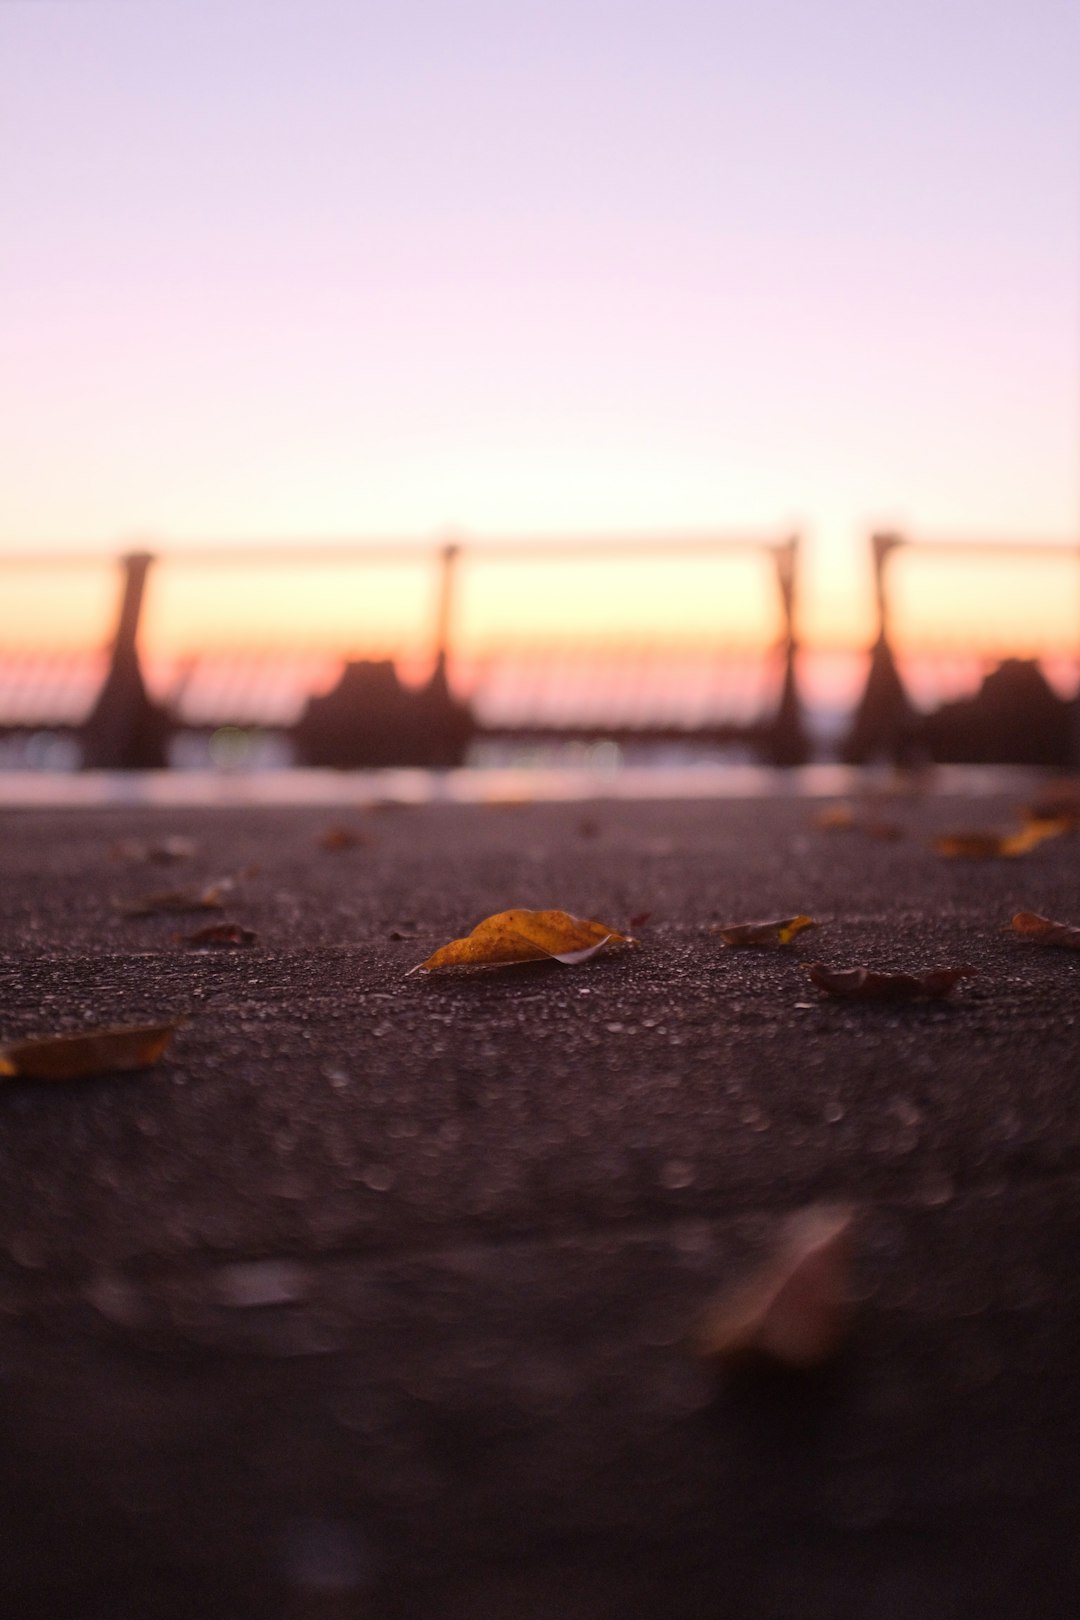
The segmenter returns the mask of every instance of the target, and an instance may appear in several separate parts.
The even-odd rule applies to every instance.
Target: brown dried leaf
[[[1057,922],[1032,912],[1020,911],[1013,916],[1009,928],[1022,939],[1035,944],[1080,950],[1080,927],[1073,926]]]
[[[490,916],[475,927],[468,936],[452,941],[411,971],[432,971],[459,966],[478,967],[511,965],[551,959],[570,964],[587,960],[609,945],[636,943],[632,938],[596,921],[577,918],[561,910],[538,911],[515,909]]]
[[[144,1069],[158,1063],[182,1020],[151,1026],[120,1026],[71,1035],[62,1035],[12,1042],[0,1048],[0,1076],[57,1081],[80,1079],[107,1073]]]
[[[948,995],[960,980],[974,976],[974,970],[969,967],[941,967],[914,974],[902,972],[880,972],[861,966],[845,969],[831,969],[820,963],[803,964],[814,985],[827,994],[846,999],[908,1001],[920,998],[940,998]]]
[[[856,815],[851,805],[844,800],[823,807],[816,812],[813,818],[814,825],[823,830],[832,831],[842,831],[854,828],[856,824]]]
[[[173,936],[176,941],[192,948],[223,947],[247,947],[253,945],[257,938],[256,932],[233,923],[220,923],[207,926],[188,934],[177,934]]]
[[[776,948],[789,945],[803,930],[819,926],[814,919],[803,914],[776,921],[723,926],[716,929],[727,946],[734,947],[759,947]]]
[[[880,841],[894,841],[904,837],[904,829],[897,823],[889,820],[872,809],[860,813],[846,800],[822,807],[813,818],[814,825],[824,831],[856,832]]]
[[[329,829],[322,833],[317,840],[319,847],[328,852],[339,852],[369,846],[372,841],[368,834],[359,830],[343,826],[337,826]]]
[[[223,909],[225,896],[234,886],[231,879],[223,879],[200,890],[195,888],[162,892],[129,900],[114,900],[114,905],[121,914],[127,916],[142,916],[163,913],[181,913]]]
[[[119,840],[112,848],[112,858],[134,863],[169,864],[192,858],[197,852],[198,846],[194,840],[183,836],[173,835],[154,842],[131,839]]]
[[[723,1370],[761,1361],[796,1370],[807,1370],[824,1364],[839,1352],[850,1331],[853,1312],[850,1283],[853,1210],[847,1206],[821,1206],[810,1207],[790,1217],[775,1253],[754,1274],[710,1303],[700,1322],[693,1342],[698,1355]]]
[[[1066,818],[1049,820],[1031,819],[1019,830],[1013,833],[973,832],[960,832],[939,837],[934,840],[934,848],[939,855],[952,859],[1016,858],[1028,852],[1047,840],[1062,835],[1070,830],[1072,824]]]
[[[1022,809],[1021,814],[1027,821],[1063,821],[1068,823],[1070,830],[1080,830],[1080,780],[1068,779],[1049,785],[1041,796]]]

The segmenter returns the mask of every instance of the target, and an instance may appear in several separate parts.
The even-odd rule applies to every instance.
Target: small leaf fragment
[[[826,994],[845,999],[907,1001],[923,998],[937,999],[948,995],[962,979],[974,976],[974,970],[969,967],[940,967],[915,974],[903,972],[883,972],[860,966],[844,969],[831,969],[820,963],[802,964],[812,982]]]
[[[129,900],[115,900],[114,905],[121,914],[127,916],[143,916],[164,913],[179,913],[224,909],[224,897],[234,886],[231,879],[223,879],[202,889],[186,889],[162,892]]]
[[[250,947],[257,941],[257,935],[255,931],[233,923],[220,923],[206,926],[191,933],[173,935],[175,940],[192,948],[223,947]]]
[[[182,1020],[146,1026],[119,1026],[70,1035],[51,1036],[12,1042],[0,1047],[0,1076],[59,1081],[85,1078],[100,1074],[144,1069],[158,1063]]]
[[[190,838],[177,835],[172,835],[156,841],[146,841],[135,839],[122,839],[112,847],[112,858],[133,863],[170,864],[189,859],[197,853],[198,845]]]
[[[328,852],[340,852],[369,846],[372,840],[368,834],[360,830],[344,826],[335,826],[324,831],[317,840],[319,847]]]
[[[1022,911],[1015,913],[1008,928],[1025,941],[1034,944],[1080,950],[1080,927],[1057,922],[1033,912]]]
[[[856,824],[856,815],[851,805],[844,800],[824,806],[816,812],[813,818],[814,825],[823,831],[843,831],[853,829]]]
[[[723,926],[716,930],[726,945],[733,947],[759,947],[776,948],[789,945],[803,930],[819,926],[809,915],[800,914],[786,919],[774,921]]]
[[[503,966],[552,959],[569,965],[584,961],[610,945],[637,943],[631,937],[596,921],[578,918],[562,910],[537,911],[516,909],[496,914],[479,923],[468,936],[451,941],[411,971],[437,971],[445,968]]]
[[[712,1301],[703,1314],[694,1337],[696,1354],[722,1371],[761,1361],[803,1372],[822,1365],[837,1355],[850,1331],[853,1313],[851,1293],[851,1232],[855,1215],[851,1207],[818,1205],[790,1216],[775,1253],[750,1277]]]

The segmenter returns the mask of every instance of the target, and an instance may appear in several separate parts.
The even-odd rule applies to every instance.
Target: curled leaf
[[[12,1042],[0,1047],[0,1076],[59,1081],[85,1078],[104,1073],[138,1070],[149,1067],[160,1060],[180,1023],[174,1021],[158,1025],[111,1027],[78,1034],[53,1036]]]
[[[552,959],[569,965],[587,960],[609,945],[637,943],[627,935],[596,921],[578,918],[560,910],[537,911],[516,909],[492,915],[476,926],[469,935],[452,941],[411,971],[433,971],[454,967],[501,966]]]
[[[223,947],[248,947],[254,944],[257,938],[256,932],[233,923],[220,923],[207,926],[191,933],[174,935],[175,940],[192,948]]]
[[[948,995],[959,981],[975,974],[970,967],[941,967],[914,974],[903,972],[880,972],[861,966],[845,969],[831,969],[820,963],[804,964],[805,970],[814,984],[826,994],[846,999],[908,1001],[921,998],[937,999]]]
[[[1057,922],[1032,912],[1022,911],[1014,915],[1009,926],[1012,932],[1028,942],[1041,945],[1060,947],[1073,950],[1080,950],[1080,928]]]
[[[775,1253],[751,1276],[713,1301],[703,1314],[693,1341],[697,1354],[722,1370],[760,1361],[805,1371],[828,1362],[841,1348],[850,1330],[853,1311],[850,1284],[853,1211],[849,1206],[812,1206],[790,1217]]]
[[[232,879],[223,879],[202,889],[185,889],[163,892],[128,900],[113,901],[116,908],[124,916],[141,916],[162,913],[180,913],[223,909],[224,897],[233,887]]]
[[[819,926],[814,919],[806,915],[801,914],[787,919],[775,921],[724,926],[717,929],[725,944],[732,947],[769,947],[774,948],[789,945],[802,930]]]
[[[952,859],[1014,858],[1025,854],[1047,840],[1062,835],[1070,830],[1072,823],[1064,818],[1049,819],[1031,819],[1018,831],[1011,833],[977,832],[960,832],[942,836],[934,839],[934,848],[939,855]]]

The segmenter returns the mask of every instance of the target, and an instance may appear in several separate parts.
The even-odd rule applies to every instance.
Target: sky
[[[811,640],[859,640],[870,627],[865,534],[882,525],[921,535],[1078,537],[1080,516],[1080,6],[1060,0],[511,0],[0,0],[0,552],[307,537],[728,532],[807,536],[803,624]]]

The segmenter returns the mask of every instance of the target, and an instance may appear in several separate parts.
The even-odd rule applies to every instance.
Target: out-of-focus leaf
[[[647,910],[636,913],[628,919],[628,926],[631,930],[635,928],[642,927],[648,922],[652,915],[651,910]]]
[[[129,900],[115,900],[114,904],[119,912],[126,916],[141,916],[162,913],[181,913],[223,909],[225,896],[234,886],[231,879],[223,879],[202,889],[185,889],[162,892]]]
[[[1033,801],[1022,809],[1022,815],[1026,821],[1044,822],[1062,821],[1068,823],[1070,830],[1080,830],[1080,779],[1067,779],[1050,785]]]
[[[1014,915],[1009,926],[1012,932],[1031,943],[1080,951],[1080,928],[1054,921],[1033,912],[1021,911]]]
[[[934,841],[934,848],[940,856],[952,859],[973,859],[1014,858],[1027,853],[1045,841],[1062,835],[1070,830],[1072,824],[1064,818],[1054,820],[1032,819],[1016,832],[1010,833],[978,832],[960,832],[938,837]]]
[[[468,936],[452,941],[411,971],[433,971],[454,967],[504,966],[550,959],[569,964],[584,961],[610,945],[636,943],[627,935],[596,921],[578,918],[560,910],[536,911],[516,909],[493,915],[477,925]]]
[[[775,1252],[753,1275],[715,1299],[704,1312],[693,1341],[698,1355],[724,1371],[760,1361],[795,1370],[808,1370],[825,1364],[839,1352],[849,1334],[853,1312],[850,1281],[853,1210],[846,1206],[813,1206],[790,1217]]]
[[[189,859],[197,853],[198,845],[191,838],[175,835],[151,842],[134,839],[119,840],[112,848],[113,858],[133,863],[170,864]]]
[[[138,1070],[152,1066],[160,1060],[180,1023],[173,1021],[153,1026],[120,1026],[71,1035],[52,1036],[13,1042],[0,1047],[0,1076],[59,1081],[79,1079],[105,1073]]]
[[[337,826],[328,829],[320,835],[317,841],[320,848],[328,852],[340,852],[369,846],[372,840],[368,834],[360,830],[343,826]]]
[[[760,947],[775,948],[789,945],[803,930],[819,926],[815,920],[807,915],[800,914],[786,919],[774,921],[723,926],[716,930],[726,945],[733,947]]]
[[[968,967],[941,967],[914,974],[903,972],[882,972],[860,966],[844,969],[831,969],[820,963],[803,964],[813,983],[826,994],[846,999],[907,1001],[922,998],[940,998],[948,995],[962,979],[974,976],[974,970]]]
[[[858,810],[849,802],[841,801],[824,807],[817,812],[813,819],[815,826],[822,830],[836,832],[856,832],[879,841],[894,841],[904,837],[904,829],[899,824],[880,815],[872,806]]]
[[[173,936],[177,941],[193,948],[218,948],[247,947],[253,945],[257,938],[257,932],[234,923],[220,923],[207,926],[188,934],[180,934]]]
[[[814,825],[823,830],[832,831],[845,831],[855,827],[857,819],[853,807],[844,800],[823,807],[816,812],[813,818]]]

